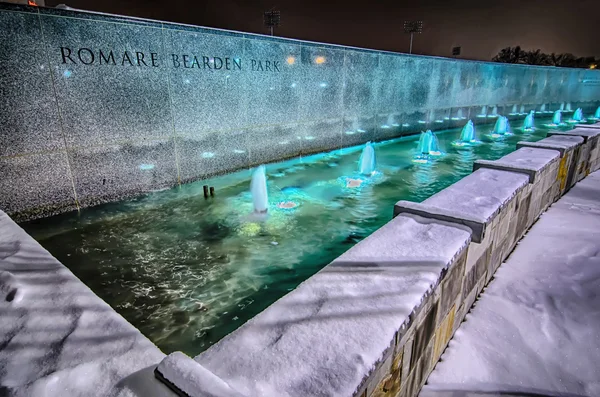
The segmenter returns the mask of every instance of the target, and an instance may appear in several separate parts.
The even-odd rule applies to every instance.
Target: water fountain
[[[345,134],[350,135],[352,135],[356,133],[363,133],[366,131],[362,129],[361,130],[359,123],[357,119],[356,119],[352,122],[352,126],[351,129],[345,132]]]
[[[480,114],[476,116],[480,118],[487,117],[487,106],[483,105]]]
[[[437,137],[431,130],[427,130],[426,132],[422,132],[419,141],[417,150],[420,155],[425,155],[438,156],[442,154],[439,148],[439,145]]]
[[[359,160],[359,171],[362,175],[371,176],[375,171],[376,163],[375,158],[375,154],[373,146],[371,142],[367,142],[363,150]]]
[[[570,111],[572,110],[572,106],[570,102],[569,101],[566,105],[565,109],[566,111]]]
[[[470,119],[463,128],[461,132],[460,138],[457,140],[452,142],[452,146],[468,146],[475,143],[479,143],[475,137],[475,131],[473,123]]]
[[[498,110],[497,106],[494,106],[492,109],[491,115],[490,113],[487,117],[492,118],[494,118],[498,116]]]
[[[521,105],[519,114],[523,115],[524,113],[525,115],[525,106],[523,105]]]
[[[532,110],[525,118],[524,120],[523,129],[525,131],[533,131],[534,127],[534,111]]]
[[[560,108],[559,109],[561,112],[565,110],[565,104],[564,102],[560,104]]]
[[[540,108],[540,113],[545,113],[546,111],[546,104],[542,104]]]
[[[515,103],[512,107],[512,109],[510,113],[510,115],[517,115],[518,113],[518,108],[516,104]]]
[[[553,115],[552,122],[551,124],[547,124],[547,126],[552,127],[556,127],[561,125],[562,121],[562,115],[560,110],[556,110]]]
[[[266,213],[268,209],[268,197],[266,180],[265,167],[264,165],[261,165],[253,172],[251,180],[250,190],[251,192],[254,210],[255,213]]]
[[[596,110],[593,117],[594,120],[599,120],[600,118],[600,105]]]
[[[584,116],[583,118],[583,113],[581,108],[577,108],[574,112],[572,118],[567,122],[572,123],[576,123],[585,121]]]
[[[493,139],[502,137],[510,134],[510,128],[509,123],[507,118],[503,116],[499,116],[496,122],[493,130],[489,136]]]
[[[453,120],[458,120],[465,119],[465,117],[463,115],[462,107],[457,110],[456,116],[450,118]]]

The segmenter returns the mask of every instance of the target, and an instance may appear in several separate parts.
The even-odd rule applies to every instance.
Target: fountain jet
[[[600,119],[600,105],[596,110],[594,116],[596,119]]]
[[[578,122],[583,120],[583,115],[582,110],[581,108],[577,108],[574,113],[572,118],[573,120]]]
[[[460,141],[467,143],[469,143],[475,141],[474,128],[473,122],[470,119],[463,128],[461,132]]]
[[[266,213],[268,209],[268,197],[266,180],[265,167],[264,165],[260,165],[254,172],[252,176],[250,188],[255,213]]]
[[[505,116],[500,116],[497,120],[494,127],[493,133],[499,135],[505,135],[508,131],[509,133],[509,125],[508,120]]]
[[[462,129],[460,137],[458,140],[452,142],[452,145],[457,147],[468,146],[472,144],[478,143],[475,137],[475,132],[473,123],[470,119]]]
[[[376,163],[375,158],[375,154],[373,146],[371,142],[367,142],[365,147],[362,152],[359,162],[359,171],[362,175],[366,175],[368,176],[372,175],[375,170]]]
[[[553,116],[552,123],[556,125],[560,125],[562,120],[561,113],[561,112],[562,111],[558,110],[554,112]]]
[[[533,130],[534,126],[534,111],[532,110],[525,118],[523,126],[523,128],[526,132],[527,131]]]
[[[441,153],[439,149],[438,139],[435,135],[431,130],[427,130],[426,132],[422,132],[419,140],[418,147],[418,152],[424,155],[440,155]]]

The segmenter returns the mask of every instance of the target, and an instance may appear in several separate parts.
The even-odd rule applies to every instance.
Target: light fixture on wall
[[[317,56],[314,61],[317,64],[324,64],[326,62],[326,58],[323,56]]]

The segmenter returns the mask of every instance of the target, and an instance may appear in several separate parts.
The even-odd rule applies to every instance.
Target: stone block
[[[401,382],[403,388],[409,383],[410,375],[412,371],[411,363],[412,359],[412,354],[414,342],[414,334],[406,342],[404,346],[402,357]]]
[[[478,280],[482,277],[486,270],[488,263],[491,259],[492,246],[490,245],[477,260],[474,265],[468,271],[464,279],[463,284],[463,301],[464,302],[468,294],[472,292]]]
[[[431,364],[432,368],[437,364],[453,333],[454,326],[454,322],[456,311],[456,307],[454,304],[446,316],[441,322],[437,329],[436,328],[435,336],[433,353],[431,358],[432,360]]]
[[[529,177],[529,183],[536,183],[538,179],[542,176],[544,170],[559,158],[560,152],[552,150],[527,147],[523,147],[495,161],[483,160],[476,160],[472,169],[475,171],[481,168],[487,168],[522,173]]]
[[[532,225],[528,223],[529,219],[529,209],[531,198],[531,194],[529,194],[520,202],[517,214],[517,222],[516,233],[517,239],[521,238],[524,234],[527,229]]]
[[[383,388],[386,380],[389,379],[394,358],[393,354],[391,352],[394,350],[392,345],[385,354],[383,359],[375,366],[375,368],[364,383],[365,383],[364,387],[368,396],[386,395],[383,393]],[[359,390],[363,389],[359,386]]]
[[[439,306],[437,301],[426,314],[421,323],[417,325],[417,328],[415,334],[415,338],[412,351],[410,364],[411,368],[414,368],[415,363],[422,358],[429,342],[432,338],[435,332]]]
[[[570,149],[580,146],[584,142],[583,138],[578,136],[560,135],[550,135],[548,137],[536,142],[521,141],[517,143],[517,150],[523,147],[527,147],[556,150],[560,152],[560,156],[563,157],[565,152]]]
[[[471,232],[471,237],[472,241],[479,242],[483,239],[485,228],[484,223],[468,217],[460,217],[451,211],[421,203],[418,203],[402,200],[396,203],[394,207],[394,216],[405,213],[411,214],[423,217],[456,224],[468,227]]]
[[[440,318],[446,315],[454,304],[461,292],[462,288],[462,284],[465,272],[466,252],[464,252],[450,267],[442,282],[442,288],[440,302]]]

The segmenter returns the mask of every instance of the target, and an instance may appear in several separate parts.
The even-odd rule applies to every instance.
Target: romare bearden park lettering
[[[82,65],[98,65],[136,67],[158,67],[166,65],[176,69],[192,69],[236,71],[241,70],[272,72],[281,72],[281,62],[274,60],[258,60],[254,59],[244,62],[239,58],[186,54],[170,54],[166,59],[162,59],[158,53],[137,51],[120,51],[101,49],[60,47],[61,56],[63,64]]]

